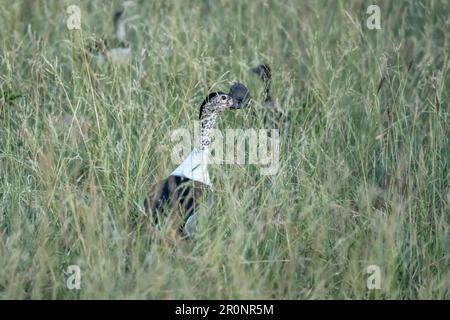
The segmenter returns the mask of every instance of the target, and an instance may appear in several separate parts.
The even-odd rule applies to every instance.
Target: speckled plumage
[[[263,91],[263,100],[262,104],[263,108],[262,113],[264,124],[267,128],[276,128],[285,133],[288,131],[288,127],[289,123],[287,117],[285,113],[279,105],[273,101],[270,91],[271,86],[272,72],[271,68],[265,64],[261,64],[251,70],[263,81],[264,88]]]

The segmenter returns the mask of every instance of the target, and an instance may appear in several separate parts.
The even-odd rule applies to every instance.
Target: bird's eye
[[[224,102],[226,100],[226,96],[222,96],[223,97],[221,98]]]

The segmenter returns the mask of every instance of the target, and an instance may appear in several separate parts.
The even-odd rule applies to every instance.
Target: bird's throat
[[[216,112],[213,112],[203,115],[200,121],[199,143],[199,149],[204,149],[208,147],[211,143],[212,139],[212,131],[214,128],[217,118],[218,114]]]

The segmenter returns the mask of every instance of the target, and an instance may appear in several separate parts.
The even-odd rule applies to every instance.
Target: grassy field
[[[18,1],[0,0],[0,245],[0,298],[62,299],[160,299],[170,298],[211,299],[450,299],[450,173],[449,52],[450,8],[447,1],[380,1],[381,30],[369,30],[366,26],[368,1],[139,1],[125,13],[132,18],[127,26],[133,53],[132,63],[124,66],[88,64],[82,49],[93,39],[113,37],[111,18],[120,1]],[[214,203],[210,211],[204,209],[196,238],[181,247],[176,247],[166,232],[152,232],[152,221],[144,215],[143,202],[151,184],[166,177],[176,166],[170,159],[172,130],[182,127],[190,128],[198,116],[199,104],[211,90],[226,90],[236,80],[249,86],[253,98],[248,108],[223,114],[217,127],[221,129],[242,127],[263,128],[263,124],[250,116],[261,111],[262,85],[248,69],[262,62],[270,64],[273,75],[273,96],[289,115],[290,133],[281,139],[280,170],[274,175],[262,176],[257,165],[211,165],[210,172],[214,186]],[[69,31],[66,26],[66,7],[74,3],[81,8],[82,29]],[[81,272],[81,289],[68,290],[66,283],[68,265],[79,265]],[[366,285],[369,265],[377,265],[381,272],[381,289],[369,290]]]

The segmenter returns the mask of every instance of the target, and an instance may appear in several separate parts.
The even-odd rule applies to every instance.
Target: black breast
[[[149,196],[145,199],[144,206],[146,212],[152,212],[155,223],[158,223],[162,219],[166,218],[169,212],[172,212],[173,214],[178,216],[179,224],[179,230],[183,231],[184,226],[189,217],[194,214],[197,208],[205,187],[202,183],[186,178],[178,176],[170,176],[153,186]]]

